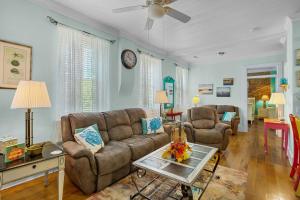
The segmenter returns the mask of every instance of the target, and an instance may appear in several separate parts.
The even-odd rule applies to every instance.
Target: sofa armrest
[[[218,122],[220,123],[216,123],[215,125],[215,129],[219,131],[224,134],[226,131],[226,129],[230,129],[231,128],[230,125],[228,125],[224,123]]]
[[[97,175],[97,168],[94,155],[93,156],[92,152],[81,145],[73,141],[68,141],[64,143],[63,142],[63,147],[66,153],[70,155],[72,158],[77,159],[84,157],[88,158],[89,162],[90,162],[90,166],[94,174]]]
[[[238,116],[234,117],[231,121],[231,126],[233,134],[237,134],[238,130],[238,127],[240,122],[240,118],[241,117]]]
[[[186,132],[187,141],[190,142],[195,142],[194,135],[194,130],[193,125],[189,122],[185,122],[183,123],[185,134]]]

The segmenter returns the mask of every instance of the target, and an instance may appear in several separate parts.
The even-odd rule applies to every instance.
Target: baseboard
[[[41,172],[43,173],[39,173],[33,176],[27,177],[17,181],[13,182],[3,185],[2,186],[1,190],[0,191],[6,189],[22,184],[33,180],[44,176],[45,174],[45,172]],[[49,174],[59,171],[56,169],[52,169],[54,170],[49,170],[48,173]]]

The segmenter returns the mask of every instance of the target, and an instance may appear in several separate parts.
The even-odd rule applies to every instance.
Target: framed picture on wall
[[[230,86],[234,85],[234,79],[232,78],[224,78],[223,81],[223,85],[226,86]]]
[[[20,80],[30,80],[31,78],[31,67],[32,51],[32,47],[24,45],[6,41],[0,40],[0,88],[4,88],[13,89],[17,88],[17,86]]]
[[[300,66],[300,49],[296,49],[295,53],[296,65],[299,66]]]
[[[216,94],[217,97],[230,97],[231,95],[231,88],[229,87],[217,87]]]
[[[299,87],[300,87],[300,70],[297,70],[296,73],[296,86]]]
[[[199,84],[198,87],[198,93],[202,95],[213,95],[213,84]]]

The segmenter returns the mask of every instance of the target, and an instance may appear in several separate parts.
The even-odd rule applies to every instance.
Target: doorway
[[[276,81],[275,87],[275,91],[278,91],[279,87],[279,83],[280,79],[283,75],[283,64],[281,63],[268,63],[270,64],[265,64],[247,65],[242,68],[241,69],[241,86],[240,90],[241,94],[241,99],[240,106],[241,114],[240,112],[241,118],[240,129],[243,133],[248,131],[248,113],[249,115],[248,108],[248,73],[255,73],[263,71],[276,70],[276,75],[275,83]],[[256,78],[256,76],[252,76],[252,78]]]
[[[277,70],[274,66],[269,68],[265,68],[251,69],[247,70],[248,100],[248,122],[251,126],[255,120],[262,120],[265,118],[274,118],[276,113],[276,109],[275,105],[269,104],[269,100],[271,96],[271,93],[276,92],[276,86]]]

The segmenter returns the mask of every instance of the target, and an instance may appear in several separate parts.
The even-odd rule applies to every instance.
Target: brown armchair
[[[223,123],[230,125],[232,130],[232,134],[237,134],[238,132],[238,127],[240,122],[239,109],[238,107],[230,105],[206,105],[206,107],[209,107],[215,109],[217,112],[218,119]],[[236,115],[230,122],[224,121],[222,121],[223,116],[225,112],[235,112],[236,114]]]
[[[219,150],[225,150],[228,144],[229,140],[229,135],[232,131],[229,125],[219,122],[217,115],[216,110],[206,107],[197,107],[188,109],[187,114],[188,122],[184,122],[184,127],[187,137],[187,141],[195,143],[202,144],[219,148]]]

